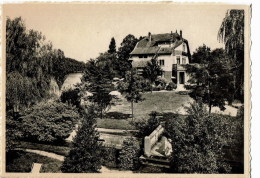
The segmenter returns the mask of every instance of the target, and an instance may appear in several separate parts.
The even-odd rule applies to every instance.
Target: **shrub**
[[[103,154],[102,156],[103,160],[103,164],[101,164],[107,167],[114,168],[118,167],[117,166],[118,160],[119,151],[115,148],[108,147],[104,147],[103,150]]]
[[[73,130],[76,123],[79,117],[77,110],[73,107],[63,103],[52,101],[47,102],[42,102],[23,112],[21,117],[22,131],[24,138],[32,141],[49,142],[59,141],[63,140],[68,137]]]
[[[170,91],[177,88],[177,85],[175,83],[171,82],[166,86],[166,90]]]
[[[140,166],[139,158],[141,154],[140,155],[141,148],[140,150],[140,146],[139,142],[134,138],[132,137],[130,138],[126,138],[128,139],[124,140],[122,149],[119,154],[119,167],[124,170],[135,170],[139,168]]]
[[[138,134],[139,137],[144,138],[146,136],[147,136],[155,129],[160,125],[160,119],[157,117],[159,113],[155,112],[152,112],[148,115],[150,115],[150,118],[148,119],[144,119],[133,122],[131,122],[131,126],[132,125],[139,131]]]
[[[187,112],[189,115],[184,118],[179,118],[169,119],[165,125],[166,132],[168,136],[172,141],[173,146],[172,161],[172,171],[180,173],[237,173],[236,171],[232,172],[233,168],[230,159],[234,162],[234,158],[225,154],[227,153],[226,148],[230,148],[231,150],[243,148],[242,146],[238,146],[237,141],[241,139],[243,131],[238,129],[239,127],[235,118],[218,114],[213,114],[209,115],[202,103],[193,103],[190,107],[186,108]],[[240,157],[237,155],[233,155],[236,159]],[[243,160],[243,155],[240,159]],[[243,166],[241,168],[243,171]]]
[[[164,90],[167,83],[167,82],[164,78],[158,77],[155,81],[156,88],[157,87],[161,88],[160,89],[160,90]]]
[[[66,103],[72,104],[73,105],[77,107],[78,109],[80,106],[80,99],[81,101],[80,94],[80,90],[77,88],[73,89],[69,89],[65,91],[63,91],[60,97],[61,98],[61,102]]]

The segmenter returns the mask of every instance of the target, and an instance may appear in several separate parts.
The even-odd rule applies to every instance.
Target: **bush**
[[[140,166],[139,157],[141,156],[140,151],[141,151],[139,142],[134,138],[132,137],[130,138],[126,138],[128,139],[124,140],[122,149],[119,154],[119,167],[124,170],[135,170],[139,168]]]
[[[80,99],[81,101],[80,94],[80,90],[77,88],[73,89],[69,89],[65,91],[63,91],[60,97],[61,101],[61,102],[71,104],[77,107],[78,109],[80,106]]]
[[[156,129],[160,124],[160,119],[157,117],[159,113],[155,112],[152,112],[149,114],[150,118],[148,119],[143,119],[138,121],[132,122],[131,121],[131,125],[133,125],[139,132],[138,131],[138,136],[141,138],[145,138],[143,137],[150,135],[152,131]]]
[[[166,90],[170,91],[177,88],[177,85],[175,83],[171,82],[166,86]]]
[[[44,102],[40,103],[29,109],[24,111],[21,117],[22,132],[24,138],[32,141],[47,142],[61,141],[68,137],[73,130],[76,123],[78,121],[79,115],[76,109],[73,107],[63,103],[52,101],[48,102]]]
[[[164,78],[158,77],[155,81],[155,86],[160,88],[160,90],[164,90],[166,86],[167,82]]]
[[[172,161],[172,172],[179,173],[239,173],[239,169],[234,165],[235,159],[241,159],[243,162],[243,156],[236,155],[228,156],[227,152],[234,152],[235,149],[239,149],[243,150],[243,146],[239,146],[239,142],[243,136],[243,129],[240,129],[237,119],[235,119],[230,116],[226,116],[218,114],[213,114],[209,115],[202,103],[193,103],[190,107],[186,108],[187,112],[189,115],[184,118],[179,118],[169,119],[165,125],[166,132],[168,136],[172,141],[173,146]],[[241,166],[240,172],[243,172],[243,166]]]
[[[118,163],[118,159],[119,151],[115,148],[105,147],[103,148],[103,152],[102,159],[103,157],[103,162],[102,166],[103,165],[110,168],[116,168]]]

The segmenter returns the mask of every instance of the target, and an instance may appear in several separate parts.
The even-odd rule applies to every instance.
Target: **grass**
[[[154,92],[152,93],[148,92],[143,94],[144,101],[134,104],[134,114],[135,120],[139,120],[145,118],[149,118],[149,114],[153,111],[156,111],[162,113],[175,112],[185,104],[191,101],[191,98],[187,95],[181,95],[175,92],[171,91],[172,92],[166,91],[162,91],[158,92]],[[97,119],[97,127],[111,129],[119,129],[132,130],[136,129],[130,124],[131,118],[131,104],[124,99],[116,105],[111,107],[111,108],[106,115],[104,119]]]
[[[104,118],[104,119],[97,118],[97,127],[101,128],[112,129],[118,129],[129,130],[133,130],[135,129],[134,126],[133,126],[128,122],[131,120],[127,119],[123,120],[113,119],[108,119]]]
[[[43,156],[33,153],[26,152],[21,150],[10,151],[6,156],[6,172],[31,172],[32,164],[35,163],[42,163],[42,166],[40,172],[50,173],[54,173],[61,172],[60,170],[61,164],[62,166],[62,161],[61,161]]]
[[[61,155],[65,156],[69,153],[70,149],[70,147],[66,146],[61,146],[46,144],[36,143],[30,142],[20,141],[16,143],[16,147],[18,148],[27,149],[32,149],[46,151],[46,152],[50,152]]]
[[[144,101],[137,103],[134,104],[134,115],[135,119],[146,118],[151,111],[164,112],[175,112],[181,107],[191,101],[191,98],[187,95],[181,95],[175,92],[171,91],[172,92],[166,91],[162,91],[158,92],[149,93],[151,92],[149,92],[142,94],[145,99]],[[130,103],[123,99],[123,101],[118,105],[114,106],[113,105],[109,111],[110,112],[120,112],[126,114],[131,114],[131,108]]]

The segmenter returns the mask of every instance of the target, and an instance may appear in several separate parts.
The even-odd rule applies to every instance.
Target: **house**
[[[155,34],[148,33],[148,36],[145,37],[138,42],[133,50],[130,54],[130,59],[129,59],[132,63],[132,67],[137,68],[139,74],[142,75],[143,69],[152,58],[156,58],[163,71],[162,76],[168,82],[173,82],[177,84],[177,90],[179,87],[179,90],[184,89],[184,86],[187,82],[189,77],[186,72],[186,65],[190,63],[191,58],[188,41],[182,37],[182,33],[181,29],[179,34],[177,31],[175,33]]]

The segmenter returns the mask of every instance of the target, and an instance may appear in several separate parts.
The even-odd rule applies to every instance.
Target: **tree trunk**
[[[133,101],[131,101],[131,105],[132,113],[132,122],[134,119],[134,112],[133,109],[134,111],[133,105]]]
[[[210,103],[209,105],[209,116],[211,113],[211,107],[212,107]]]

